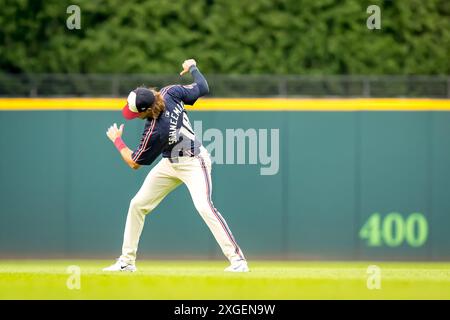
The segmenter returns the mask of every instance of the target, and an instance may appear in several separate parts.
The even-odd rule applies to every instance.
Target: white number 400
[[[406,219],[399,213],[394,212],[387,214],[384,218],[378,213],[372,214],[359,232],[359,237],[362,239],[367,240],[367,245],[371,247],[378,247],[384,244],[390,247],[396,247],[401,245],[405,240],[412,247],[420,247],[425,243],[428,237],[428,223],[425,216],[421,213],[411,213]]]

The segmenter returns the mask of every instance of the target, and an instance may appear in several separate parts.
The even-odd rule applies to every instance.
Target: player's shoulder
[[[171,85],[164,87],[160,90],[160,94],[164,97],[167,95],[170,95],[176,98],[178,98],[182,97],[186,89],[189,90],[194,88],[198,84],[195,83],[191,84],[185,84],[187,85],[177,84]]]
[[[182,85],[178,84],[174,84],[172,85],[166,86],[161,89],[160,92],[161,96],[165,97],[166,96],[168,95],[175,96],[175,98],[180,91]]]

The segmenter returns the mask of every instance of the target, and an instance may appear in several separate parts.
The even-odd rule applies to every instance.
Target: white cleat
[[[249,272],[249,269],[246,261],[244,260],[238,260],[240,261],[233,262],[229,267],[225,268],[224,272]]]
[[[118,259],[114,264],[110,266],[103,269],[103,271],[112,272],[133,272],[137,271],[137,269],[134,264],[130,264]]]

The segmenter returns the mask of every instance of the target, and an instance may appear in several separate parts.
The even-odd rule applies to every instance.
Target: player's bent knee
[[[147,214],[151,212],[154,208],[155,207],[150,206],[146,203],[135,198],[133,198],[130,202],[130,211],[135,213],[142,214]]]

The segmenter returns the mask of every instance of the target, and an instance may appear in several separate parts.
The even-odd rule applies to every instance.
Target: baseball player
[[[145,218],[168,194],[182,183],[186,184],[193,200],[195,207],[211,231],[226,257],[230,260],[230,265],[224,271],[237,272],[245,272],[249,271],[246,259],[231,232],[225,220],[214,206],[211,197],[212,193],[211,172],[211,160],[208,152],[196,138],[184,108],[184,104],[193,105],[197,99],[209,92],[208,84],[196,65],[196,60],[190,59],[183,62],[181,75],[190,72],[194,79],[194,83],[187,85],[172,85],[164,87],[158,92],[154,90],[141,87],[134,90],[128,95],[127,102],[121,113],[128,120],[139,118],[145,121],[145,128],[139,145],[134,151],[128,148],[121,137],[123,132],[124,124],[119,127],[115,123],[107,131],[107,136],[114,144],[124,160],[131,168],[136,169],[143,165],[151,165],[158,156],[162,153],[162,158],[150,171],[139,190],[130,203],[125,227],[122,254],[115,264],[102,270],[107,271],[126,271],[133,272],[137,270],[135,264],[137,249]]]

